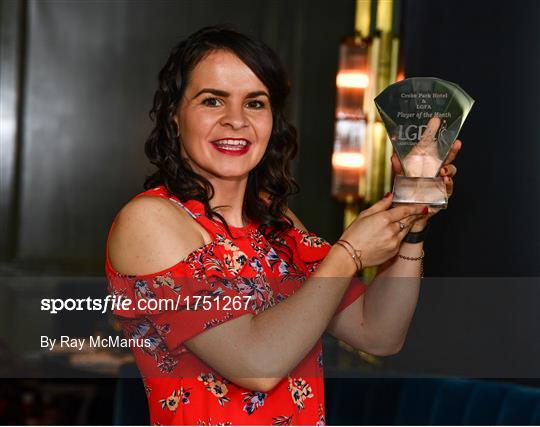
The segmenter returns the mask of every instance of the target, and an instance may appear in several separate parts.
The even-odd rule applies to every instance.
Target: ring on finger
[[[399,226],[401,231],[405,229],[406,227],[406,226],[403,222],[399,221],[398,222]]]

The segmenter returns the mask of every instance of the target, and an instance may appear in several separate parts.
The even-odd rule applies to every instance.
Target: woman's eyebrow
[[[194,99],[204,93],[209,93],[217,96],[226,97],[230,96],[230,93],[222,90],[210,88],[204,88],[198,92],[192,99]],[[269,100],[270,98],[267,92],[263,91],[254,91],[247,94],[246,98],[253,98],[259,96],[266,96]]]

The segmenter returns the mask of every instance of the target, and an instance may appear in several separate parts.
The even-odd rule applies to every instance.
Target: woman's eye
[[[256,100],[248,103],[249,106],[256,109],[261,109],[265,107],[265,103],[262,101]]]
[[[216,98],[207,98],[202,101],[202,104],[212,107],[216,107],[220,105],[220,100]]]

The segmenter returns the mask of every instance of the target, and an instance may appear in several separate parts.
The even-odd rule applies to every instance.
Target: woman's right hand
[[[428,214],[428,208],[421,205],[402,205],[391,208],[393,194],[389,194],[369,208],[361,212],[358,216],[346,229],[340,238],[348,241],[355,249],[360,250],[363,267],[377,266],[387,261],[398,253],[401,242],[409,231],[415,221]],[[400,226],[400,222],[406,226],[402,230]]]

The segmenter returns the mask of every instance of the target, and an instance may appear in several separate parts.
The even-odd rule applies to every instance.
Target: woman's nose
[[[238,129],[247,126],[247,120],[245,116],[245,113],[242,106],[236,106],[230,105],[225,109],[225,113],[221,120],[221,124],[225,126],[230,126],[234,129]]]

